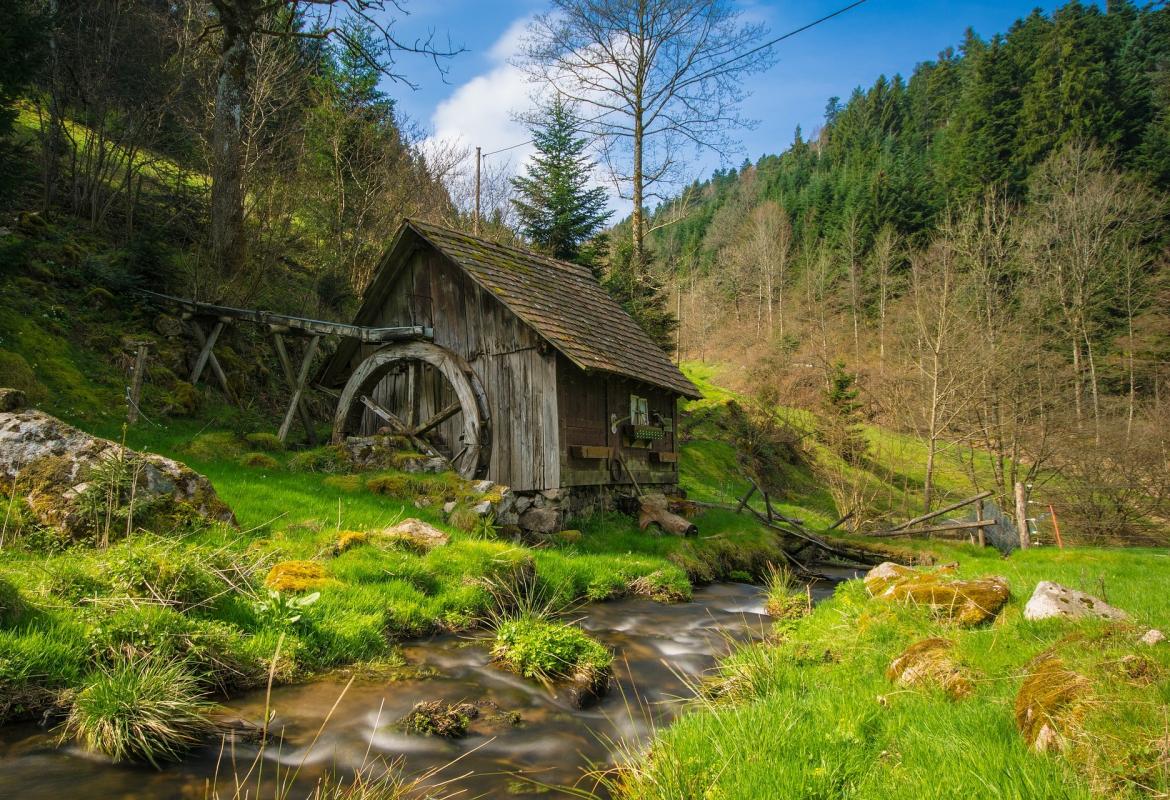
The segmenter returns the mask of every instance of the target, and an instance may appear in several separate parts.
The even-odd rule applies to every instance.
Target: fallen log
[[[640,497],[639,526],[640,530],[645,530],[652,524],[656,524],[665,532],[680,536],[698,534],[698,528],[684,517],[673,513],[669,510],[669,500],[662,494],[647,494]]]

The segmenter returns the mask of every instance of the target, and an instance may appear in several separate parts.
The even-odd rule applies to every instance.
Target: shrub
[[[613,658],[610,651],[583,631],[573,626],[526,616],[503,621],[497,625],[495,642],[491,654],[493,660],[523,677],[549,681],[574,677],[580,674],[608,673]]]
[[[90,676],[76,696],[62,730],[62,739],[75,739],[88,749],[106,755],[115,762],[148,762],[158,768],[163,761],[176,761],[215,730],[207,715],[213,706],[204,700],[197,680],[180,664],[146,660],[123,660]]]
[[[265,584],[268,588],[281,592],[290,591],[294,592],[305,591],[318,588],[326,584],[328,578],[324,567],[314,562],[301,560],[294,560],[277,563],[270,570],[265,580]]]
[[[254,452],[245,454],[239,458],[239,463],[243,466],[271,470],[280,468],[279,462],[271,456],[265,453],[257,452]]]
[[[284,450],[284,444],[277,435],[267,432],[256,432],[247,434],[244,438],[251,445],[258,450],[266,452],[278,452]]]

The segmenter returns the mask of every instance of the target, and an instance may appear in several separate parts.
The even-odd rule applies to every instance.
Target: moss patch
[[[328,574],[323,566],[314,562],[303,560],[294,560],[277,563],[270,570],[265,579],[265,586],[276,591],[287,591],[296,592],[307,591],[320,588],[328,582]]]

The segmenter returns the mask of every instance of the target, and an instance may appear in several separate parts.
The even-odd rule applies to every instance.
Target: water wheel
[[[340,444],[348,436],[361,433],[364,419],[372,417],[393,434],[405,437],[424,453],[445,458],[455,471],[466,478],[481,478],[486,475],[491,451],[491,423],[486,394],[478,378],[463,359],[451,351],[429,342],[408,342],[385,346],[366,357],[354,370],[341,393],[334,421],[332,441]],[[418,389],[426,378],[430,391],[424,394]],[[405,389],[394,389],[399,382]]]

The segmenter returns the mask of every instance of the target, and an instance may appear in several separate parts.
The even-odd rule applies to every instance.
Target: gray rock
[[[554,508],[534,508],[529,509],[519,517],[520,527],[526,530],[541,533],[552,533],[559,529],[559,514]]]
[[[513,510],[519,514],[522,513],[532,506],[532,500],[529,496],[520,495],[515,497],[513,504]]]
[[[392,540],[401,541],[420,551],[428,551],[437,547],[444,546],[449,543],[449,536],[444,532],[425,522],[415,518],[409,518],[384,529],[377,535]]]
[[[552,488],[541,491],[541,493],[546,500],[555,501],[560,499],[562,495],[562,490],[559,488]]]
[[[447,515],[451,514],[455,509],[458,504],[454,501],[450,501],[445,503],[443,507],[443,514]]]
[[[77,538],[93,533],[93,520],[80,506],[79,500],[87,488],[87,480],[95,468],[112,459],[122,459],[135,480],[136,503],[166,498],[205,518],[235,524],[234,513],[218,496],[207,479],[180,462],[159,455],[126,450],[114,442],[93,436],[40,411],[23,410],[0,412],[0,481],[23,495],[40,524],[60,529]]]
[[[0,412],[7,412],[18,411],[24,408],[27,404],[27,399],[25,393],[19,389],[9,388],[0,388]]]
[[[1024,609],[1024,618],[1033,621],[1057,617],[1072,618],[1096,617],[1109,620],[1122,621],[1129,619],[1129,615],[1125,611],[1116,608],[1089,594],[1047,581],[1040,581]]]
[[[496,524],[500,526],[519,525],[519,515],[513,511],[505,511],[497,514],[495,520]]]
[[[487,500],[484,500],[472,506],[472,512],[478,516],[483,517],[493,512],[493,507],[491,502]]]
[[[1141,638],[1141,642],[1149,646],[1154,646],[1166,641],[1166,635],[1161,631],[1157,629],[1149,629]]]
[[[484,479],[476,482],[472,484],[472,490],[479,494],[485,494],[491,490],[495,485],[493,481]]]

